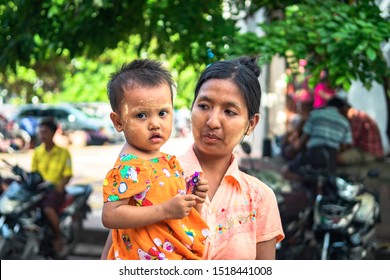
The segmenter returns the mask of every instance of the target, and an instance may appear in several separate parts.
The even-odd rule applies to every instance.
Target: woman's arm
[[[276,254],[276,238],[274,238],[268,241],[260,242],[256,244],[256,260],[275,260]]]

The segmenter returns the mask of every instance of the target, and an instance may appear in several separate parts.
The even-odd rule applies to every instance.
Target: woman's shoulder
[[[245,183],[242,183],[241,189],[247,194],[252,202],[257,206],[276,203],[276,195],[272,188],[260,179],[256,177],[243,172],[241,172],[241,176]]]
[[[241,176],[245,183],[244,186],[240,186],[243,187],[249,188],[247,189],[250,190],[250,191],[265,195],[267,195],[270,193],[274,193],[272,188],[269,186],[264,182],[258,178],[254,176],[247,173],[241,171]]]

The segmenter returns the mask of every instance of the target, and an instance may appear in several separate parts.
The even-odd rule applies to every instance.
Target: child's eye
[[[169,113],[166,111],[161,111],[158,113],[160,114],[158,115],[162,117],[167,115]]]
[[[140,113],[135,116],[139,119],[146,119],[146,117],[147,117],[145,113]]]

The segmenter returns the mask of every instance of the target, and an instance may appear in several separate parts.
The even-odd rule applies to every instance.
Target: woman
[[[252,133],[260,119],[259,112],[261,97],[261,89],[258,79],[260,69],[257,63],[257,58],[243,57],[233,60],[216,62],[206,68],[202,74],[197,84],[191,113],[192,129],[194,144],[185,154],[178,158],[186,176],[190,175],[196,171],[201,171],[208,182],[208,191],[206,200],[199,211],[210,228],[210,237],[207,242],[203,259],[275,259],[276,243],[284,238],[279,212],[275,196],[272,190],[258,179],[242,172],[238,168],[238,164],[233,152],[235,148],[245,136]],[[107,244],[101,258],[105,259]]]

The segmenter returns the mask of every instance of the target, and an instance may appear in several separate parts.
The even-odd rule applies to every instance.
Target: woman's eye
[[[200,103],[196,106],[199,108],[203,110],[207,109],[209,107],[205,104]]]
[[[237,113],[235,111],[231,110],[225,110],[225,113],[231,116],[237,115]]]
[[[136,117],[139,119],[145,119],[147,117],[145,113],[139,113],[139,115],[138,113]]]

